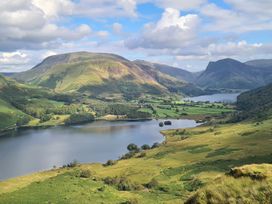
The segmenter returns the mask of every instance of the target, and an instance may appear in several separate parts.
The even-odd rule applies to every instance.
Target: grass
[[[102,164],[83,164],[78,167],[70,169],[68,174],[66,169],[55,170],[59,176],[46,177],[47,173],[41,173],[40,178],[45,174],[45,179],[38,182],[31,180],[31,176],[26,178],[22,177],[17,180],[10,180],[0,183],[0,203],[41,203],[45,202],[58,203],[86,203],[90,202],[103,203],[121,203],[127,201],[142,203],[180,203],[186,200],[196,191],[210,185],[210,183],[215,182],[218,177],[224,178],[225,173],[229,171],[233,167],[255,163],[259,164],[272,162],[271,156],[272,134],[271,124],[272,120],[268,120],[256,125],[252,122],[246,122],[238,124],[230,124],[218,125],[214,127],[206,126],[177,131],[173,130],[164,131],[166,139],[163,145],[158,148],[146,151],[146,156],[142,158],[133,158],[126,160],[119,160],[116,165],[104,167]],[[113,178],[121,176],[142,187],[138,190],[126,191],[120,191],[114,186],[107,185],[102,182],[104,178],[109,177]],[[250,184],[260,186],[257,181],[253,181],[248,178],[238,178],[247,183],[241,183],[235,178],[229,181],[229,186],[237,184],[240,191],[245,184]],[[82,171],[86,169],[92,171],[92,178],[84,178],[76,176],[78,171]],[[156,187],[148,190],[143,186],[155,178],[158,183]],[[19,185],[19,181],[28,178],[30,181],[25,185]],[[3,190],[2,185],[9,186],[9,190]],[[253,189],[258,190],[255,186],[249,189],[249,193]],[[182,132],[182,137],[186,136],[186,138],[181,138],[180,132]],[[215,136],[214,132],[221,132]],[[246,192],[240,195],[247,196]],[[247,137],[241,136],[246,133]]]
[[[241,173],[241,177],[225,176],[225,175],[217,178],[210,184],[206,186],[200,190],[187,201],[186,204],[190,204],[197,203],[201,204],[204,203],[223,203],[221,204],[230,203],[239,203],[243,204],[250,203],[257,203],[268,204],[272,202],[272,174],[271,176],[272,164],[265,164],[257,165],[246,165],[235,169]],[[264,175],[264,178],[260,180],[248,176],[249,174],[253,176],[257,172]]]

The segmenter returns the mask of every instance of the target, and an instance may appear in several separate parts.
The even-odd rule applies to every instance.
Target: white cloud
[[[174,8],[180,10],[185,10],[196,9],[198,8],[205,3],[206,3],[206,0],[166,0],[168,1],[162,0],[156,0],[151,2],[155,2],[158,6],[165,8]]]
[[[0,24],[1,28],[0,33],[0,51],[14,51],[18,49],[37,49],[48,48],[52,46],[57,46],[62,41],[77,40],[82,38],[91,34],[91,28],[87,25],[83,24],[73,28],[67,28],[59,25],[51,19],[53,13],[49,13],[50,9],[46,7],[48,2],[44,4],[45,10],[41,10],[40,7],[36,6],[37,2],[42,3],[37,0],[32,1],[37,1],[35,5],[31,0],[15,0],[13,1],[3,0],[3,5],[1,1],[0,12]],[[64,0],[54,2],[64,2]],[[47,16],[50,15],[50,18]]]
[[[204,25],[205,31],[216,31],[228,33],[242,33],[254,31],[272,30],[272,12],[268,13],[266,11],[262,12],[259,5],[261,1],[258,3],[252,3],[252,1],[239,1],[241,3],[236,3],[232,0],[228,0],[228,2],[233,3],[233,9],[225,9],[221,8],[214,4],[208,4],[200,8],[200,13],[204,16],[210,20]],[[269,7],[268,1],[264,0],[268,4],[263,4]],[[243,5],[248,9],[243,9],[242,6]],[[249,4],[252,8],[250,9]]]
[[[30,59],[28,55],[25,53],[18,51],[14,52],[0,52],[0,71],[2,72],[15,71],[18,67],[20,70],[20,67],[25,65],[25,64],[29,63]]]
[[[146,24],[141,34],[128,40],[125,44],[130,48],[138,48],[136,47],[149,48],[159,49],[168,48],[177,48],[187,44],[196,37],[196,29],[199,22],[198,16],[194,14],[190,14],[183,16],[181,16],[179,11],[171,8],[167,8],[164,12],[161,18],[158,22],[154,24],[155,23]]]
[[[122,24],[118,23],[114,23],[112,26],[112,29],[115,34],[121,34],[123,30],[123,28]]]
[[[116,17],[130,17],[132,18],[137,17],[137,13],[136,8],[137,8],[137,4],[136,0],[98,0],[100,1],[94,0],[80,0],[79,2],[75,3],[73,3],[73,10],[72,15],[86,16],[97,19],[97,18]]]
[[[37,8],[41,9],[46,17],[53,18],[59,17],[62,15],[71,15],[73,12],[74,8],[74,4],[72,1],[68,0],[32,0],[33,6],[34,4]]]

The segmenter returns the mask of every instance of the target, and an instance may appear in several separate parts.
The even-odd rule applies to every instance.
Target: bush
[[[31,119],[31,117],[29,116],[23,116],[21,117],[20,117],[17,119],[16,126],[20,126],[28,124]]]
[[[137,145],[132,143],[128,145],[127,148],[130,152],[133,151],[139,151],[139,149]]]
[[[116,164],[118,162],[113,160],[109,160],[104,164],[102,165],[106,167],[107,166],[112,166]]]
[[[142,158],[146,156],[146,152],[142,152],[136,157],[138,158]]]
[[[82,170],[80,174],[80,177],[83,178],[90,178],[91,176],[91,171],[89,170]]]
[[[78,166],[78,162],[75,160],[67,164],[67,168],[68,167],[72,168]]]
[[[51,119],[51,115],[47,114],[45,114],[41,116],[40,119],[41,122],[45,122],[50,120]]]
[[[112,177],[107,177],[104,179],[104,183],[108,185],[114,186],[120,191],[125,191],[138,190],[142,187],[140,185],[133,183],[128,179],[125,177],[118,177],[110,178]]]
[[[135,151],[131,151],[127,153],[120,158],[120,159],[124,160],[125,159],[129,159],[133,157],[134,155],[135,157],[136,152]]]
[[[160,145],[161,144],[157,142],[153,144],[151,148],[153,149],[159,147]]]
[[[147,188],[151,189],[157,187],[159,184],[157,180],[153,178],[150,182],[145,185]]]
[[[137,199],[132,199],[119,203],[122,204],[138,204],[139,203]]]
[[[142,145],[141,148],[142,150],[146,150],[150,149],[150,146],[146,144]]]

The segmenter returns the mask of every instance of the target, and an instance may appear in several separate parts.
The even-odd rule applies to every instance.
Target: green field
[[[212,190],[211,194],[223,196],[210,186],[218,179],[229,181],[229,185],[232,183],[239,183],[236,188],[236,192],[242,191],[243,185],[251,184],[261,188],[272,184],[260,182],[254,180],[239,178],[226,179],[225,173],[229,172],[230,168],[253,163],[255,164],[270,163],[271,159],[272,132],[271,125],[272,119],[257,123],[250,121],[237,124],[229,124],[199,127],[190,129],[174,130],[165,131],[166,139],[162,146],[154,149],[145,151],[145,154],[138,158],[141,153],[136,154],[133,158],[126,160],[120,160],[114,165],[106,167],[100,164],[82,164],[76,167],[52,170],[51,175],[47,172],[35,174],[34,177],[30,176],[8,180],[4,182],[0,182],[0,203],[120,203],[181,203],[191,197],[199,188],[201,192],[207,192],[206,187]],[[90,170],[90,175],[85,178],[79,176],[86,170]],[[109,176],[114,182],[106,182]],[[235,199],[236,194],[231,191],[231,196]],[[224,190],[228,191],[228,185],[226,185]],[[218,187],[222,189],[219,182]]]

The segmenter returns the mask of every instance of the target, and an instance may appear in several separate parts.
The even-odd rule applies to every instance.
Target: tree
[[[133,151],[138,151],[139,149],[137,145],[132,143],[128,145],[127,148],[130,152]]]
[[[141,149],[146,150],[150,149],[150,146],[147,144],[145,144],[141,146]]]

